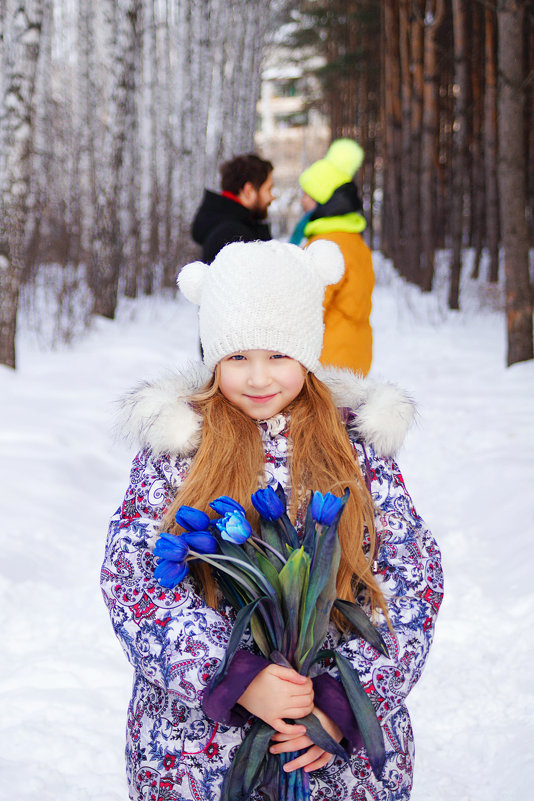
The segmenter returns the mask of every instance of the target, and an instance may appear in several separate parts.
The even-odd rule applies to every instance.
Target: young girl
[[[124,501],[111,522],[100,582],[115,631],[135,672],[128,713],[126,757],[129,797],[135,801],[217,801],[227,767],[255,715],[275,728],[271,753],[303,752],[284,768],[310,771],[312,799],[409,799],[412,783],[414,745],[405,698],[421,674],[432,640],[435,619],[443,596],[439,549],[415,510],[393,456],[414,416],[411,400],[390,385],[376,385],[349,372],[319,365],[323,333],[322,304],[325,286],[340,280],[344,262],[335,243],[318,241],[305,250],[275,241],[228,244],[209,267],[197,261],[181,269],[178,286],[187,298],[198,304],[204,363],[176,377],[140,387],[125,399],[123,407],[127,427],[143,448],[134,461]],[[194,506],[215,517],[208,502],[221,495],[231,496],[244,506],[250,521],[257,522],[249,497],[262,485],[284,485],[291,515],[299,529],[310,490],[351,495],[338,527],[342,552],[337,595],[362,602],[387,642],[388,658],[333,619],[325,647],[338,649],[357,670],[383,729],[387,760],[379,781],[375,778],[335,666],[325,663],[314,680],[265,661],[247,633],[225,681],[210,693],[209,682],[225,651],[235,614],[221,600],[209,569],[199,564],[175,589],[164,589],[155,579],[154,546],[160,531],[182,532],[173,518],[180,505]],[[349,762],[331,756],[309,740],[305,727],[288,722],[312,712],[352,756]]]

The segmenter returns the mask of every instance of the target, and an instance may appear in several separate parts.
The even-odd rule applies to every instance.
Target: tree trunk
[[[451,212],[451,261],[450,270],[449,309],[460,309],[460,282],[462,263],[462,252],[464,229],[464,215],[467,129],[467,49],[466,4],[465,0],[452,0],[453,16],[455,76],[455,99],[453,133],[453,162]]]
[[[127,297],[136,298],[141,279],[140,228],[139,198],[140,194],[140,163],[138,101],[142,60],[141,49],[142,0],[131,0],[125,11],[123,21],[123,32],[121,49],[124,62],[124,78],[125,82],[124,113],[125,147],[123,191],[125,208],[122,217],[124,221],[123,241],[124,245],[123,257],[124,271],[124,293]]]
[[[411,229],[412,220],[411,209],[412,196],[411,175],[411,127],[410,122],[412,106],[411,102],[412,90],[412,79],[410,65],[410,16],[411,0],[400,0],[399,15],[399,28],[401,79],[401,138],[402,144],[401,167],[401,234],[400,245],[401,261],[397,266],[402,276],[411,281],[415,281],[415,272],[412,259],[411,238],[413,233]]]
[[[505,257],[507,331],[508,336],[507,365],[534,358],[533,347],[533,309],[532,292],[529,279],[529,250],[528,233],[525,214],[526,206],[525,155],[523,135],[523,32],[524,8],[514,0],[498,0],[497,11],[499,44],[498,49],[499,79],[498,128],[501,146],[499,156],[499,176],[502,232]]]
[[[383,134],[383,147],[385,162],[383,172],[382,237],[381,247],[385,255],[390,257],[398,268],[401,231],[400,206],[400,189],[401,183],[399,154],[400,150],[401,113],[400,94],[398,0],[385,0],[383,7],[383,58],[384,68],[383,91],[383,118],[382,122]]]
[[[151,294],[154,288],[154,272],[161,259],[159,226],[162,212],[160,201],[157,148],[162,110],[162,93],[159,85],[165,85],[165,80],[161,80],[160,64],[158,56],[158,45],[155,0],[147,0],[144,7],[143,28],[143,47],[144,69],[141,135],[144,146],[141,151],[142,170],[140,196],[140,232],[141,268],[144,292]],[[165,50],[167,59],[170,53]]]
[[[494,283],[498,281],[499,273],[499,243],[500,239],[499,200],[497,163],[497,81],[496,58],[496,23],[495,10],[486,7],[484,12],[485,16],[485,86],[483,139],[485,159],[486,207],[486,239],[490,262],[489,267],[489,280]]]
[[[527,203],[529,211],[528,221],[530,245],[534,247],[534,16],[532,12],[527,18],[526,32],[527,36],[527,46],[526,51],[527,61],[525,74],[529,77],[526,80],[525,111],[525,125],[527,148]]]
[[[2,56],[4,75],[2,82],[3,93],[0,110],[0,343],[0,363],[15,369],[16,363],[15,341],[19,293],[24,264],[24,241],[27,204],[30,187],[32,140],[34,125],[33,98],[41,38],[43,15],[43,0],[21,0],[14,9],[3,9],[3,35]]]
[[[472,274],[472,278],[478,279],[480,274],[480,266],[485,234],[485,197],[484,164],[482,150],[483,108],[483,100],[482,79],[484,68],[484,56],[482,46],[483,17],[484,11],[477,3],[471,7],[472,31],[471,72],[472,108],[471,163],[471,191],[470,195],[471,225],[470,243],[474,250],[474,260]]]
[[[423,120],[421,166],[421,251],[420,264],[421,286],[423,290],[428,292],[432,290],[434,274],[434,257],[436,245],[435,227],[436,215],[436,194],[435,189],[438,164],[438,122],[439,118],[438,99],[437,49],[436,35],[444,14],[444,0],[427,0],[425,11],[424,40],[424,77]]]
[[[410,68],[412,79],[412,85],[410,119],[409,205],[407,210],[408,226],[408,248],[410,268],[410,273],[414,282],[421,286],[421,275],[419,266],[421,246],[421,206],[420,199],[421,177],[421,158],[423,115],[424,71],[424,27],[423,23],[425,10],[425,0],[417,0],[412,7],[412,17],[410,25]]]

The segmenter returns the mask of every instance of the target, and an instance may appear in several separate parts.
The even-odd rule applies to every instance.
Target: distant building
[[[270,207],[270,217],[274,237],[284,239],[288,238],[296,222],[302,214],[298,177],[305,167],[324,155],[330,142],[330,130],[326,121],[318,108],[320,93],[318,82],[314,77],[303,73],[298,64],[276,63],[283,58],[278,51],[272,51],[263,73],[261,96],[257,106],[257,130],[255,139],[258,150],[273,162],[276,199]]]

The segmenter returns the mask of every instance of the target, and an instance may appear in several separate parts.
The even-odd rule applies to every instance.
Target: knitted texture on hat
[[[364,156],[364,150],[358,143],[350,139],[342,138],[334,141],[330,146],[325,157],[327,161],[349,176],[349,181],[353,178],[363,162]]]
[[[364,152],[358,143],[349,139],[338,139],[332,143],[325,157],[315,162],[300,175],[299,182],[301,187],[305,193],[318,203],[322,204],[326,203],[338,187],[351,180],[363,162]]]
[[[178,277],[179,288],[187,299],[199,305],[199,327],[205,365],[211,372],[222,358],[238,351],[262,349],[280,352],[297,360],[312,372],[318,369],[324,329],[322,304],[326,285],[337,283],[343,275],[344,259],[336,243],[320,240],[303,250],[295,245],[273,241],[266,242],[234,243],[224,246],[210,266],[196,261],[183,267]]]

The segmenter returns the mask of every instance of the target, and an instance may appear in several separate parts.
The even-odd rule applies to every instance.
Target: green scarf
[[[356,212],[352,212],[345,215],[319,218],[310,222],[306,225],[304,233],[307,238],[314,236],[336,232],[360,233],[366,229],[366,220],[362,215]]]

